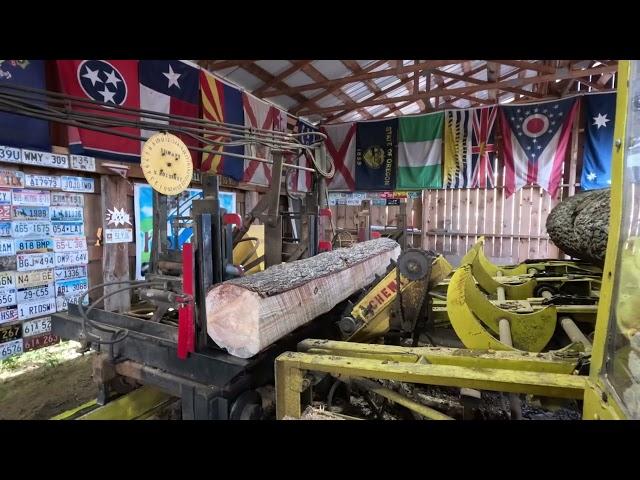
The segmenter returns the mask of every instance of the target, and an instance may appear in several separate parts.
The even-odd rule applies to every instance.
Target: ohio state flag
[[[140,109],[140,93],[138,77],[138,60],[57,60],[57,67],[62,91],[66,94],[124,107]],[[100,132],[73,127],[68,127],[68,140],[70,153],[85,154],[110,159],[133,162],[139,162],[141,147],[140,141]],[[131,120],[137,117],[123,115],[108,107],[103,107],[101,112],[74,106],[75,111],[94,113]],[[140,136],[140,129],[129,127],[110,127],[110,129],[131,135]]]

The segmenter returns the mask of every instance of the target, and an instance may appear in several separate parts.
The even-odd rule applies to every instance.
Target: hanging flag
[[[57,67],[62,91],[68,95],[85,98],[119,106],[140,109],[140,89],[138,79],[138,60],[57,60]],[[76,154],[84,154],[122,161],[139,162],[141,148],[139,140],[126,138],[105,133],[68,126],[68,139],[70,152]],[[125,116],[105,106],[100,113],[101,115],[132,120],[132,116]],[[132,127],[109,127],[113,130],[131,135],[140,136],[140,129]],[[75,111],[93,113],[97,111],[74,106]]]
[[[395,190],[395,177],[397,149],[398,118],[388,120],[357,123],[356,144],[356,161],[355,174],[356,190],[369,191],[384,191]]]
[[[179,60],[140,60],[139,67],[140,95],[140,109],[166,114],[177,115],[198,119],[200,102],[199,95],[199,79],[200,67],[192,63]],[[199,147],[199,142],[191,136],[185,134],[175,133],[188,147]],[[191,154],[194,166],[198,167],[200,163],[200,152],[191,150]],[[142,137],[147,138],[157,132],[152,130],[142,130]],[[167,122],[143,117],[144,121],[167,124]],[[171,121],[172,125],[182,126],[179,121]],[[188,126],[194,128],[193,124]]]
[[[472,169],[471,188],[494,188],[494,172],[493,165],[496,151],[494,126],[498,110],[496,106],[474,109],[472,112],[472,143],[471,156]]]
[[[304,145],[311,145],[319,141],[320,137],[319,137],[310,133],[314,132],[318,132],[318,129],[312,125],[298,118],[297,124],[295,129],[296,133],[306,133],[308,134],[297,138]],[[301,192],[308,192],[312,190],[313,172],[298,170],[297,179],[297,190]],[[309,157],[303,153],[298,158],[297,164],[302,167],[313,168],[313,164]]]
[[[345,123],[343,124],[332,124],[321,127],[320,131],[329,137],[325,141],[325,145],[328,157],[333,161],[335,169],[334,176],[327,181],[328,190],[335,191],[355,191],[355,152],[356,144],[355,140],[356,128],[356,123]]]
[[[243,127],[245,123],[244,116],[242,94],[240,90],[222,82],[205,70],[200,71],[200,80],[202,111],[202,118],[214,122],[224,122]],[[242,181],[244,172],[244,158],[219,154],[223,152],[244,155],[244,146],[212,146],[208,145],[203,148],[211,151],[202,155],[201,171],[214,173],[232,178],[237,181]],[[212,135],[206,137],[212,140],[225,142],[230,141],[229,137]]]
[[[286,113],[276,107],[243,91],[243,104],[244,110],[245,126],[253,128],[285,132],[287,124],[287,117]],[[269,186],[271,182],[271,164],[258,161],[245,159],[243,182],[265,186]],[[270,148],[264,145],[245,146],[245,154],[271,160]]]
[[[49,126],[47,121],[20,115],[0,112],[0,145],[41,150],[51,151],[51,144]],[[45,69],[43,60],[0,60],[0,85],[13,85],[41,89],[45,89]],[[8,94],[12,90],[6,90]]]
[[[445,112],[445,125],[444,140],[445,144],[444,161],[444,185],[448,188],[469,188],[471,185],[471,179],[473,174],[472,155],[473,129],[473,110],[449,110]]]
[[[396,185],[396,189],[408,190],[428,188],[442,188],[442,180],[441,161],[444,114],[440,112],[434,114],[406,117],[399,117],[398,122],[398,173]]]
[[[587,123],[581,180],[581,188],[585,190],[605,188],[611,186],[611,165],[615,117],[616,93],[607,94],[595,94],[585,96],[583,104],[585,106]]]
[[[554,198],[562,178],[564,158],[577,108],[577,98],[534,104],[507,106],[501,107],[501,116],[502,138],[506,171],[505,186],[507,197],[527,184],[536,184],[548,191]]]

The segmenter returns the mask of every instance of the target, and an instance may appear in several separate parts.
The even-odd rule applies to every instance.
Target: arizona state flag
[[[124,107],[140,109],[140,92],[138,78],[138,60],[57,60],[57,66],[61,88],[66,94]],[[68,127],[68,140],[70,153],[86,154],[123,161],[139,162],[141,147],[140,141],[100,132],[72,127]],[[136,117],[117,113],[111,108],[103,107],[101,115],[132,120]],[[140,137],[140,129],[131,127],[111,127],[112,130]],[[74,107],[74,111],[96,113],[96,110],[90,110],[80,107]]]
[[[356,154],[355,185],[357,191],[389,191],[395,189],[398,124],[398,118],[380,121],[362,122],[357,123],[356,142]]]

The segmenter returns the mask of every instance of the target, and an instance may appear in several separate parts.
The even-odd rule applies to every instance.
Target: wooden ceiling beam
[[[438,74],[451,78],[456,80],[454,81],[463,81],[479,85],[487,84],[492,82],[485,81],[472,77],[473,73],[470,75],[465,75],[465,76],[439,70],[437,70]],[[531,91],[526,90],[514,87],[504,87],[502,88],[498,88],[498,90],[502,90],[534,97],[538,98],[542,98],[543,96]],[[497,81],[501,81],[506,77],[498,77]],[[524,75],[524,70],[519,73]],[[507,77],[512,76],[510,73]]]
[[[539,63],[533,63],[525,61],[519,60],[487,60],[487,62],[493,62],[498,63],[509,66],[523,68],[541,73],[547,74],[551,74],[556,73],[556,69],[552,67]]]
[[[264,92],[290,76],[294,73],[298,71],[304,66],[310,64],[313,60],[295,60],[297,61],[292,61],[292,65],[279,74],[273,77],[270,81],[266,82],[260,87],[253,91],[253,94],[259,97],[261,97]]]
[[[232,67],[242,67],[251,64],[257,60],[224,60],[220,61],[206,60],[199,60],[198,63],[202,65],[200,62],[206,62],[206,66],[205,68],[213,71],[226,69]]]

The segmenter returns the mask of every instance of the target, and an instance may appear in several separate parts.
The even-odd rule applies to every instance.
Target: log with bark
[[[554,244],[569,256],[591,262],[597,265],[603,266],[606,252],[610,211],[610,188],[579,193],[559,203],[550,213],[546,222],[547,231]]]
[[[216,344],[235,356],[248,359],[300,326],[327,312],[339,303],[375,280],[375,276],[384,274],[391,260],[396,260],[400,253],[400,247],[397,242],[385,237],[324,253],[305,259],[273,266],[262,272],[227,281],[212,287],[206,296],[207,332]]]

